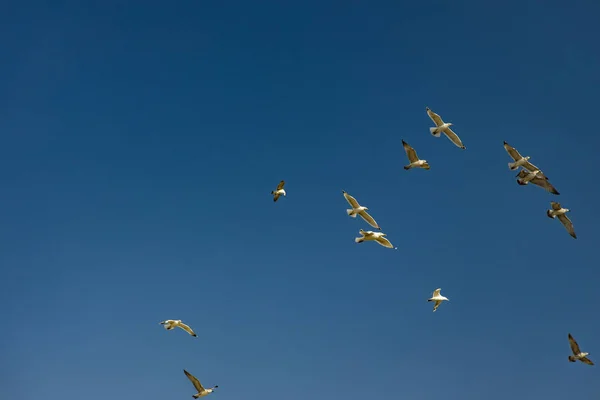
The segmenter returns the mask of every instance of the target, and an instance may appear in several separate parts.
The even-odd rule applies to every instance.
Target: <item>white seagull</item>
[[[431,302],[435,302],[434,305],[433,311],[434,313],[443,301],[449,301],[449,299],[445,297],[440,294],[441,290],[441,288],[439,288],[434,291],[432,297],[426,301]]]
[[[412,147],[407,143],[403,140],[402,141],[403,147],[409,160],[410,164],[403,167],[406,171],[412,168],[422,168],[426,170],[430,170],[430,166],[425,159],[419,159],[416,152],[413,147]]]
[[[530,162],[529,163],[530,156],[523,157],[515,148],[511,146],[505,141],[503,143],[505,149],[509,155],[515,161],[508,164],[510,170],[515,170],[520,167],[522,167],[531,172],[538,171],[540,170],[538,168]]]
[[[385,238],[386,234],[381,232],[365,231],[361,228],[359,232],[361,235],[361,237],[354,238],[356,243],[361,243],[365,241],[375,241],[381,245],[388,248],[394,248],[393,246],[387,238]]]
[[[284,189],[285,181],[283,180],[281,180],[277,187],[275,191],[271,191],[271,193],[274,197],[273,196],[273,201],[276,202],[282,194],[285,198],[286,196],[286,192]]]
[[[560,203],[556,202],[551,202],[551,209],[547,210],[546,213],[548,217],[554,219],[556,216],[566,229],[571,236],[576,239],[577,237],[572,223],[570,219],[565,214],[571,210],[561,207]]]
[[[427,114],[435,124],[436,127],[430,127],[430,133],[436,137],[440,137],[442,132],[458,147],[462,149],[466,149],[459,137],[454,133],[450,127],[454,123],[446,123],[442,120],[440,116],[434,112],[428,107],[426,107]]]
[[[587,352],[581,352],[578,344],[569,332],[568,337],[570,345],[573,355],[568,356],[569,362],[575,362],[578,360],[586,364],[590,365],[594,365],[594,363],[586,357],[590,354]]]
[[[374,219],[373,219],[371,215],[367,213],[368,208],[360,205],[355,198],[344,191],[342,191],[343,195],[349,204],[351,205],[352,209],[347,209],[347,214],[353,218],[356,218],[357,215],[360,215],[368,224],[377,229],[381,230],[381,229]]]
[[[550,182],[548,178],[539,170],[535,170],[530,172],[523,169],[515,176],[518,177],[517,182],[520,185],[526,185],[531,183],[542,188],[548,192],[555,195],[559,195],[560,194],[554,186]]]
[[[207,389],[206,389],[202,386],[199,380],[184,369],[184,373],[193,384],[195,388],[198,392],[191,397],[198,399],[197,398],[205,396],[213,392],[215,390],[214,389],[218,388],[218,384],[211,388]]]
[[[185,324],[180,320],[166,320],[162,322],[159,323],[163,325],[166,330],[171,330],[177,327],[181,328],[192,336],[197,337],[197,336],[189,326]]]

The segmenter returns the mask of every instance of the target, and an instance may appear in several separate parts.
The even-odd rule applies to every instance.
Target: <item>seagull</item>
[[[427,114],[432,120],[435,123],[436,127],[430,127],[430,133],[436,137],[440,137],[442,132],[458,147],[462,149],[466,149],[459,137],[454,133],[450,127],[454,123],[445,123],[438,114],[434,113],[430,108],[426,107]]]
[[[214,389],[218,388],[218,384],[211,388],[207,389],[206,389],[202,386],[198,379],[192,375],[184,369],[184,373],[193,384],[196,389],[199,392],[191,397],[198,399],[197,398],[205,396],[213,392],[215,390]]]
[[[387,238],[384,237],[387,235],[381,232],[365,231],[361,228],[359,232],[362,237],[355,238],[355,243],[361,243],[365,241],[375,241],[381,245],[388,248],[394,248],[393,246]]]
[[[422,168],[426,170],[430,170],[430,166],[426,160],[422,160],[418,158],[416,151],[407,143],[403,139],[402,141],[403,147],[405,151],[410,162],[410,164],[403,167],[406,171],[412,168]]]
[[[185,324],[180,320],[166,320],[162,322],[159,323],[163,325],[166,330],[171,330],[175,328],[176,327],[178,327],[184,330],[192,336],[197,338],[197,336],[189,326]]]
[[[285,182],[284,180],[281,180],[277,187],[275,191],[271,191],[271,194],[274,196],[273,201],[276,202],[282,194],[285,198],[286,194],[286,191],[282,188],[284,188]]]
[[[560,194],[556,189],[549,181],[547,177],[539,170],[536,170],[532,172],[527,171],[522,169],[515,177],[518,177],[517,182],[520,185],[527,185],[529,182],[544,189],[550,193],[556,195]]]
[[[523,157],[515,148],[511,146],[505,141],[503,143],[505,149],[510,156],[515,161],[508,164],[510,170],[515,170],[521,167],[531,172],[538,171],[540,170],[536,166],[529,162],[530,156]]]
[[[572,237],[576,239],[577,237],[572,223],[570,219],[565,214],[571,210],[561,207],[560,203],[556,202],[551,202],[552,209],[545,212],[549,218],[553,218],[557,217]]]
[[[381,229],[374,219],[367,212],[368,208],[360,205],[355,198],[344,191],[342,191],[343,195],[349,204],[351,205],[352,209],[347,209],[347,214],[353,218],[356,218],[357,215],[360,215],[368,224],[377,229],[381,230]]]
[[[433,311],[434,313],[443,301],[449,301],[449,299],[445,297],[440,294],[441,290],[441,288],[437,288],[433,293],[432,297],[426,301],[430,302],[435,301]]]
[[[570,345],[573,355],[568,356],[568,360],[571,362],[575,362],[578,360],[586,364],[590,365],[594,365],[594,363],[586,357],[590,354],[587,352],[581,352],[578,344],[569,332],[568,337]]]

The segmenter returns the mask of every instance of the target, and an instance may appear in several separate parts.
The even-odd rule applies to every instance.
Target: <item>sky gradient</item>
[[[196,392],[183,373],[184,367],[206,386],[220,385],[210,400],[448,399],[475,400],[595,398],[600,396],[600,322],[595,294],[600,276],[597,258],[600,188],[595,170],[600,140],[593,117],[599,108],[600,56],[598,49],[600,3],[593,1],[488,1],[370,2],[315,1],[291,2],[271,1],[130,1],[2,2],[0,17],[0,177],[3,209],[0,231],[1,312],[6,324],[0,335],[0,391],[2,398],[23,400],[186,399]],[[544,171],[561,194],[553,197],[538,187],[517,185],[502,143],[505,139]],[[398,251],[353,240],[367,223],[347,217],[343,189],[368,208]],[[462,151],[444,137],[432,137],[426,105],[453,125],[467,148]],[[553,199],[568,208],[579,239],[573,240],[559,222],[544,215]],[[432,170],[406,170],[402,138],[430,163]],[[597,365],[569,364],[569,331]],[[195,339],[181,330],[165,331],[159,321],[180,318],[199,334]],[[438,286],[450,300],[433,313],[427,299]],[[288,196],[274,203],[269,193],[284,178]]]

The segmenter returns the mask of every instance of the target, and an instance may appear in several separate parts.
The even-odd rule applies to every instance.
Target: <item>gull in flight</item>
[[[432,297],[426,301],[431,302],[435,302],[434,305],[433,311],[434,313],[443,301],[449,301],[449,299],[445,297],[440,294],[441,290],[441,288],[439,288],[434,291]]]
[[[560,203],[556,202],[551,202],[551,209],[547,210],[546,213],[549,218],[553,218],[557,217],[572,237],[576,239],[577,237],[572,223],[570,219],[565,214],[571,210],[561,207]]]
[[[526,185],[531,183],[544,189],[550,193],[556,195],[560,194],[554,186],[550,183],[548,179],[539,169],[532,172],[527,171],[523,169],[515,176],[518,177],[517,182],[520,185]]]
[[[594,363],[586,357],[590,354],[587,352],[581,352],[578,344],[569,332],[568,337],[570,345],[573,355],[568,356],[569,362],[575,362],[578,360],[586,364],[590,365],[594,365]]]
[[[394,248],[393,246],[387,238],[385,238],[386,234],[381,232],[365,231],[361,228],[359,232],[361,235],[361,237],[354,238],[356,243],[361,243],[365,241],[375,241],[381,245],[388,248]]]
[[[275,191],[271,191],[271,193],[274,197],[273,196],[273,201],[276,202],[282,194],[285,198],[286,194],[286,192],[284,189],[285,181],[283,180],[281,180],[277,187]]]
[[[426,170],[430,170],[430,166],[426,160],[419,159],[416,152],[413,147],[412,147],[407,143],[403,140],[402,141],[403,147],[409,160],[410,164],[403,167],[406,171],[412,168],[422,168]]]
[[[218,388],[218,384],[211,388],[207,389],[206,389],[202,386],[198,379],[192,375],[184,369],[184,373],[193,384],[195,388],[198,392],[191,397],[198,399],[197,398],[205,396],[213,392],[215,390],[214,389]]]
[[[510,156],[514,161],[509,163],[508,164],[510,170],[515,170],[520,167],[522,167],[530,172],[539,171],[539,168],[538,168],[530,162],[529,163],[530,156],[523,157],[515,148],[511,146],[505,141],[503,143],[505,149]]]
[[[349,204],[351,205],[352,209],[347,209],[347,214],[353,218],[356,218],[357,215],[360,215],[368,224],[377,229],[381,230],[381,229],[374,219],[367,212],[368,208],[360,205],[355,198],[344,191],[342,191],[343,195]]]
[[[436,137],[440,137],[442,132],[458,147],[462,149],[466,149],[459,137],[454,133],[450,127],[454,123],[447,123],[442,120],[440,116],[431,110],[430,108],[426,107],[427,114],[432,120],[435,123],[436,127],[430,127],[430,133]]]
[[[189,326],[185,324],[180,320],[166,320],[162,322],[159,323],[163,325],[166,330],[171,330],[175,328],[176,327],[178,327],[184,330],[192,336],[197,337],[197,336]]]

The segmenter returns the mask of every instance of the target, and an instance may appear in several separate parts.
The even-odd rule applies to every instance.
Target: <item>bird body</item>
[[[448,301],[450,300],[446,297],[441,295],[440,293],[442,288],[438,288],[433,292],[432,297],[427,300],[429,302],[434,302],[434,306],[433,311],[434,313],[443,301]]]
[[[516,181],[521,185],[526,185],[540,174],[542,172],[539,170],[534,170],[536,171],[528,172],[522,177],[521,177]]]
[[[271,191],[271,193],[273,196],[273,201],[276,202],[282,194],[285,198],[286,196],[286,192],[284,189],[285,181],[283,180],[281,180],[276,189],[277,190]]]
[[[534,185],[538,186],[544,189],[548,192],[555,195],[559,195],[560,194],[556,189],[549,181],[549,179],[545,176],[541,170],[537,169],[532,172],[528,172],[530,171],[523,169],[515,176],[518,177],[517,182],[520,185],[526,185],[530,183]]]
[[[559,202],[551,202],[551,208],[546,211],[547,216],[553,219],[557,218],[562,224],[571,236],[576,239],[577,237],[575,232],[574,227],[571,221],[566,214],[570,210],[561,206]]]
[[[580,361],[586,364],[591,365],[595,365],[587,356],[591,353],[581,351],[578,344],[569,332],[568,337],[570,345],[573,355],[568,356],[569,362],[573,362]]]
[[[166,320],[159,323],[162,324],[166,330],[171,330],[177,327],[181,328],[192,336],[197,337],[197,336],[189,326],[185,324],[180,320]]]
[[[198,398],[203,397],[213,392],[215,390],[214,389],[218,388],[218,385],[215,385],[214,387],[206,389],[202,386],[199,380],[187,371],[184,368],[184,373],[193,384],[198,393],[195,394],[191,396],[197,399]]]
[[[403,168],[407,170],[414,168],[422,168],[426,170],[430,170],[430,166],[425,159],[419,159],[417,154],[415,150],[409,144],[402,140],[403,147],[406,153],[410,163]]]
[[[434,112],[428,107],[426,107],[426,111],[431,120],[435,123],[436,126],[430,128],[430,132],[434,137],[440,137],[441,133],[444,133],[449,140],[453,142],[456,146],[462,149],[466,149],[461,140],[458,136],[450,127],[453,123],[444,122],[440,116]]]
[[[355,218],[360,214],[361,218],[371,226],[377,229],[382,230],[377,223],[369,213],[367,212],[368,208],[360,205],[357,200],[346,192],[342,191],[343,195],[352,208],[345,210],[350,217]]]
[[[393,248],[393,246],[389,240],[385,238],[386,234],[382,232],[365,231],[361,228],[359,232],[361,235],[361,237],[354,238],[356,243],[361,243],[365,241],[375,241],[379,244],[385,247],[389,248]]]

